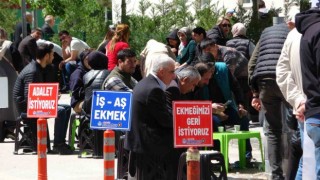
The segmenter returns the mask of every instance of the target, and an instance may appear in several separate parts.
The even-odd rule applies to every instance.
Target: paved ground
[[[62,156],[58,155],[47,155],[47,169],[48,179],[55,180],[71,180],[75,179],[79,180],[98,179],[103,179],[103,159],[82,158],[78,158],[77,152],[73,155]],[[4,143],[0,143],[0,180],[33,180],[37,179],[37,155],[19,153],[22,155],[13,155],[14,145],[14,141],[6,139]],[[228,175],[228,179],[267,179],[267,177],[263,171],[259,168],[261,165],[261,159],[258,141],[254,139],[251,140],[253,151],[253,156],[256,160],[255,167],[243,170],[235,168],[231,169]],[[230,143],[230,150],[229,157],[232,168],[233,167],[233,163],[238,160],[237,141],[233,139]],[[53,120],[49,118],[48,122],[49,126],[50,136],[53,137]],[[69,103],[68,95],[62,95],[59,103]],[[261,131],[263,128],[255,127],[252,129]]]

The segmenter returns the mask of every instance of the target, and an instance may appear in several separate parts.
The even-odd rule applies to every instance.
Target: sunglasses
[[[230,29],[231,25],[232,24],[222,24],[222,27],[229,27]]]

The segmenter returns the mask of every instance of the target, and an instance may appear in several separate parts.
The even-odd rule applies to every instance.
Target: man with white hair
[[[43,36],[45,40],[47,40],[51,41],[53,36],[54,36],[55,33],[53,29],[52,29],[55,23],[55,21],[54,16],[50,15],[46,15],[45,18],[45,22],[42,27],[41,29],[42,29]]]
[[[300,53],[300,45],[301,35],[295,27],[295,15],[300,12],[296,9],[291,11],[287,19],[287,25],[290,31],[285,42],[280,56],[276,68],[276,77],[277,83],[284,97],[290,104],[293,108],[293,113],[299,121],[299,127],[292,132],[292,136],[290,143],[290,155],[289,160],[290,160],[286,176],[289,179],[295,178],[296,179],[302,179],[302,158],[299,166],[299,161],[302,156],[301,144],[303,141],[304,135],[303,137],[305,103],[306,99],[305,95],[303,92],[301,72]],[[298,124],[293,118],[291,123]],[[299,134],[301,137],[301,143],[299,138]],[[300,128],[300,134],[298,133]]]
[[[167,55],[162,55],[154,56],[152,69],[151,73],[137,84],[133,90],[132,107],[131,130],[126,133],[125,142],[125,149],[130,150],[129,178],[142,179],[176,179],[176,172],[173,172],[172,158],[175,152],[173,146],[173,122],[172,117],[166,105],[166,96],[164,91],[166,88],[175,77],[175,61]]]
[[[246,36],[246,27],[241,23],[237,23],[232,26],[232,30],[231,30],[233,37],[231,40],[227,41],[226,46],[234,48],[241,53],[249,60],[255,47],[254,43],[249,39]]]

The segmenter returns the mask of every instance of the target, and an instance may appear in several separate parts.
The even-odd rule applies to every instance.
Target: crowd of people
[[[71,104],[59,104],[54,127],[54,135],[53,152],[63,155],[73,153],[73,148],[66,144],[66,134],[71,111],[78,114],[91,114],[92,90],[128,91],[133,93],[131,128],[128,132],[116,132],[117,136],[125,135],[124,147],[130,155],[128,179],[176,179],[179,155],[186,149],[175,149],[173,145],[173,127],[172,102],[178,100],[208,100],[212,102],[213,131],[218,131],[218,126],[227,126],[240,125],[240,130],[249,131],[249,121],[256,117],[259,111],[263,116],[268,145],[268,153],[272,179],[284,179],[284,173],[288,179],[302,179],[302,147],[299,138],[303,139],[303,128],[305,124],[308,134],[315,144],[316,176],[320,178],[320,166],[317,130],[319,126],[319,114],[318,61],[317,63],[319,24],[317,18],[320,14],[320,10],[311,10],[304,12],[291,11],[286,19],[286,23],[282,23],[266,28],[262,33],[259,41],[255,45],[246,35],[246,26],[240,22],[234,24],[230,19],[235,10],[228,10],[226,16],[221,16],[213,27],[207,31],[201,27],[181,27],[168,32],[165,43],[152,39],[147,42],[144,50],[138,55],[132,50],[129,43],[130,29],[127,24],[119,24],[109,29],[102,43],[96,49],[92,48],[85,42],[71,35],[65,29],[57,33],[62,46],[52,43],[54,19],[53,15],[46,15],[43,28],[29,29],[32,18],[31,13],[26,14],[28,37],[21,38],[21,22],[16,27],[14,43],[8,41],[5,30],[0,28],[1,57],[0,64],[6,62],[17,72],[15,84],[10,85],[13,93],[12,98],[18,114],[27,112],[28,84],[38,82],[60,82],[60,92],[71,92]],[[290,138],[295,139],[288,146],[290,153],[289,166],[283,173],[282,165],[283,156],[281,147],[284,122],[288,124],[291,129]],[[246,142],[246,154],[247,164],[252,160],[252,149],[249,138]],[[29,120],[30,130],[36,132],[36,120]],[[15,132],[7,122],[8,134]],[[219,150],[219,143],[215,141],[213,149]],[[283,114],[287,115],[284,121]]]

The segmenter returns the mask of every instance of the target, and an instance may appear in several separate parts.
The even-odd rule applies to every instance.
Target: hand
[[[212,110],[213,114],[216,114],[223,113],[225,110],[226,109],[224,105],[220,103],[213,103],[212,106]]]
[[[171,48],[171,51],[174,53],[178,52],[177,51],[177,49],[175,48]]]
[[[67,41],[65,39],[63,42],[62,40],[61,47],[62,49],[66,49],[68,46],[69,45]]]
[[[227,120],[229,116],[227,115],[223,112],[219,112],[217,115],[220,120],[222,121],[226,121]]]
[[[244,107],[243,105],[239,104],[238,113],[239,113],[239,117],[242,118],[242,117],[247,115],[247,111]]]
[[[305,102],[301,102],[297,109],[295,113],[295,116],[299,121],[304,122],[305,120],[304,114],[305,110]]]
[[[59,69],[62,70],[63,70],[65,63],[65,61],[61,61],[59,64]]]
[[[258,111],[262,110],[261,109],[261,102],[259,98],[253,98],[251,104],[252,107]]]
[[[180,67],[180,63],[176,62],[175,63],[175,69],[176,69]]]

